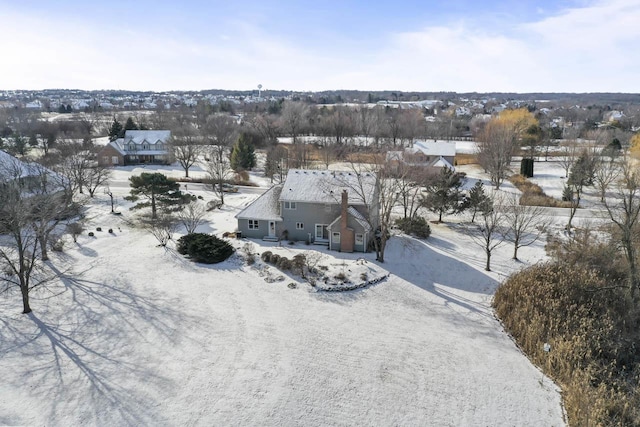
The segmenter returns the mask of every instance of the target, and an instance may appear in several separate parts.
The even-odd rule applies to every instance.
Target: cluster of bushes
[[[509,181],[522,192],[520,200],[520,204],[526,206],[562,207],[571,207],[571,203],[558,200],[545,194],[541,187],[530,181],[525,177],[519,174],[516,174],[509,177]]]
[[[273,254],[273,253],[269,251],[262,252],[261,258],[263,262],[271,264],[275,266],[279,269],[283,271],[287,271],[291,269],[292,263],[287,257],[281,256],[277,254]]]
[[[396,226],[400,229],[406,234],[413,235],[419,238],[425,239],[429,237],[431,232],[430,226],[425,218],[420,216],[416,216],[412,218],[400,218],[395,220]]]
[[[177,243],[177,250],[180,254],[185,255],[195,262],[210,264],[222,262],[229,258],[234,252],[234,248],[227,242],[212,235],[201,233],[191,233],[180,238]]]
[[[282,271],[291,271],[292,273],[304,276],[306,261],[306,256],[303,254],[297,254],[292,259],[272,253],[271,251],[266,251],[261,254],[261,260],[264,262],[275,266]]]
[[[587,260],[576,257],[534,266],[514,275],[498,288],[493,302],[497,315],[525,353],[552,378],[561,385],[570,425],[640,425],[640,320],[640,310],[630,296],[622,274],[610,271],[611,267],[605,258],[596,262],[597,254],[590,253]],[[551,344],[551,351],[547,353],[543,348],[545,342]]]

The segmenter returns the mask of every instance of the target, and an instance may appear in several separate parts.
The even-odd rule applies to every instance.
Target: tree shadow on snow
[[[489,296],[493,294],[499,283],[480,269],[469,265],[452,256],[440,252],[432,248],[432,244],[440,250],[440,239],[431,239],[424,241],[404,236],[394,238],[395,242],[385,254],[386,262],[382,265],[392,274],[443,299],[447,303],[454,304],[470,311],[486,315],[486,305],[458,294],[455,290]],[[442,240],[445,244],[442,249],[453,251],[451,244]]]
[[[120,425],[144,425],[167,423],[154,409],[163,403],[153,401],[156,396],[162,396],[175,385],[161,374],[162,367],[137,361],[153,359],[152,355],[168,346],[175,347],[183,340],[190,339],[176,333],[178,323],[192,329],[196,327],[196,320],[172,308],[173,302],[162,296],[143,296],[135,292],[126,280],[112,280],[101,283],[83,279],[81,274],[68,275],[48,264],[60,279],[61,293],[65,293],[73,300],[68,311],[43,311],[15,318],[13,323],[0,318],[0,360],[14,361],[9,364],[22,370],[10,377],[16,388],[30,388],[30,394],[34,395],[48,411],[45,419],[52,424],[71,422],[75,424]],[[129,344],[136,341],[147,342],[149,347]]]

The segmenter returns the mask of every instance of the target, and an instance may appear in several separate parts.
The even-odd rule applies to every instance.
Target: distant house
[[[139,164],[167,164],[171,162],[171,158],[168,145],[171,135],[170,130],[127,130],[124,137],[111,142],[104,147],[98,154],[98,161],[100,165],[109,166]]]
[[[417,168],[429,172],[438,173],[444,167],[455,170],[456,143],[451,141],[436,140],[432,141],[415,141],[412,148],[407,148],[403,151],[391,151],[387,152],[387,163],[397,172],[401,165]]]
[[[347,252],[363,252],[367,250],[369,243],[374,236],[373,230],[377,224],[377,184],[375,174],[369,173],[357,175],[353,172],[334,171],[290,170],[284,183],[274,186],[236,216],[238,223],[238,231],[245,237],[275,241],[282,239],[326,245],[332,250]]]

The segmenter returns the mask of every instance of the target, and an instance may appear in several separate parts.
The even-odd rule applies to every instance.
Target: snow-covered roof
[[[36,165],[31,164],[24,162],[5,152],[0,150],[0,182],[5,182],[30,176],[35,176],[39,174],[39,170]]]
[[[428,141],[420,140],[414,142],[413,148],[413,152],[420,151],[426,155],[431,156],[455,156],[456,152],[456,141],[442,141],[444,140]]]
[[[138,144],[149,143],[147,144],[165,143],[168,141],[171,135],[171,130],[125,130],[124,142],[127,143],[133,142],[133,143]]]
[[[435,162],[431,164],[431,167],[439,168],[446,167],[452,170],[455,170],[454,166],[449,162],[441,156],[439,156],[439,157]]]
[[[275,221],[282,221],[282,218],[279,214],[279,199],[282,189],[282,184],[273,186],[247,207],[236,215],[235,218],[244,219],[268,220]]]
[[[367,172],[358,174],[352,171],[324,171],[291,169],[288,173],[280,197],[281,201],[321,203],[339,203],[343,189],[348,191],[348,204],[361,205],[371,202],[374,198],[376,182],[376,177],[375,173]]]

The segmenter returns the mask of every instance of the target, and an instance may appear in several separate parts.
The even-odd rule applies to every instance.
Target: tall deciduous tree
[[[392,220],[391,216],[398,199],[398,180],[388,174],[389,167],[382,160],[377,163],[351,163],[351,174],[344,177],[341,182],[340,186],[347,189],[350,194],[354,194],[366,208],[365,220],[373,232],[374,237],[373,242],[377,261],[383,262],[387,243],[391,235]],[[371,185],[375,185],[375,191],[371,192]],[[371,184],[373,179],[375,183]]]
[[[479,136],[478,149],[478,160],[480,164],[489,174],[491,182],[497,190],[507,177],[512,159],[516,150],[527,130],[533,126],[537,126],[538,122],[532,114],[525,109],[520,109],[516,110],[506,110],[486,124]]]
[[[213,189],[220,198],[221,202],[224,203],[224,198],[223,185],[231,174],[229,155],[230,149],[237,137],[237,124],[235,120],[227,115],[217,115],[212,117],[207,121],[206,128],[206,136],[209,144],[208,151],[208,156],[209,160],[206,166],[207,172],[213,184]]]
[[[498,247],[505,243],[506,228],[505,225],[505,217],[501,207],[502,201],[493,197],[492,200],[493,209],[488,212],[483,212],[476,228],[472,228],[467,230],[474,243],[482,248],[485,252],[486,258],[485,271],[491,271],[491,257],[494,250]]]
[[[155,220],[158,216],[157,211],[161,210],[165,213],[179,210],[181,206],[191,200],[192,197],[181,192],[179,183],[169,180],[163,173],[142,173],[141,175],[129,177],[131,190],[130,195],[124,198],[128,201],[139,202],[130,209],[138,209],[147,207],[151,207],[151,218]]]
[[[514,244],[513,260],[518,260],[518,248],[531,245],[540,239],[546,231],[548,226],[548,222],[544,208],[539,206],[533,206],[521,205],[517,195],[513,194],[506,197],[503,205],[505,224],[508,229],[506,235],[506,239]]]
[[[174,157],[185,171],[185,177],[189,177],[189,169],[194,166],[203,150],[202,142],[198,134],[198,130],[190,124],[187,124],[175,130],[169,143]]]
[[[625,159],[621,164],[620,179],[611,198],[605,197],[604,204],[608,214],[618,232],[618,238],[626,258],[628,269],[628,279],[631,296],[635,299],[640,285],[640,279],[639,275],[637,245],[638,225],[640,214],[640,174],[635,165],[632,165],[629,159]]]

